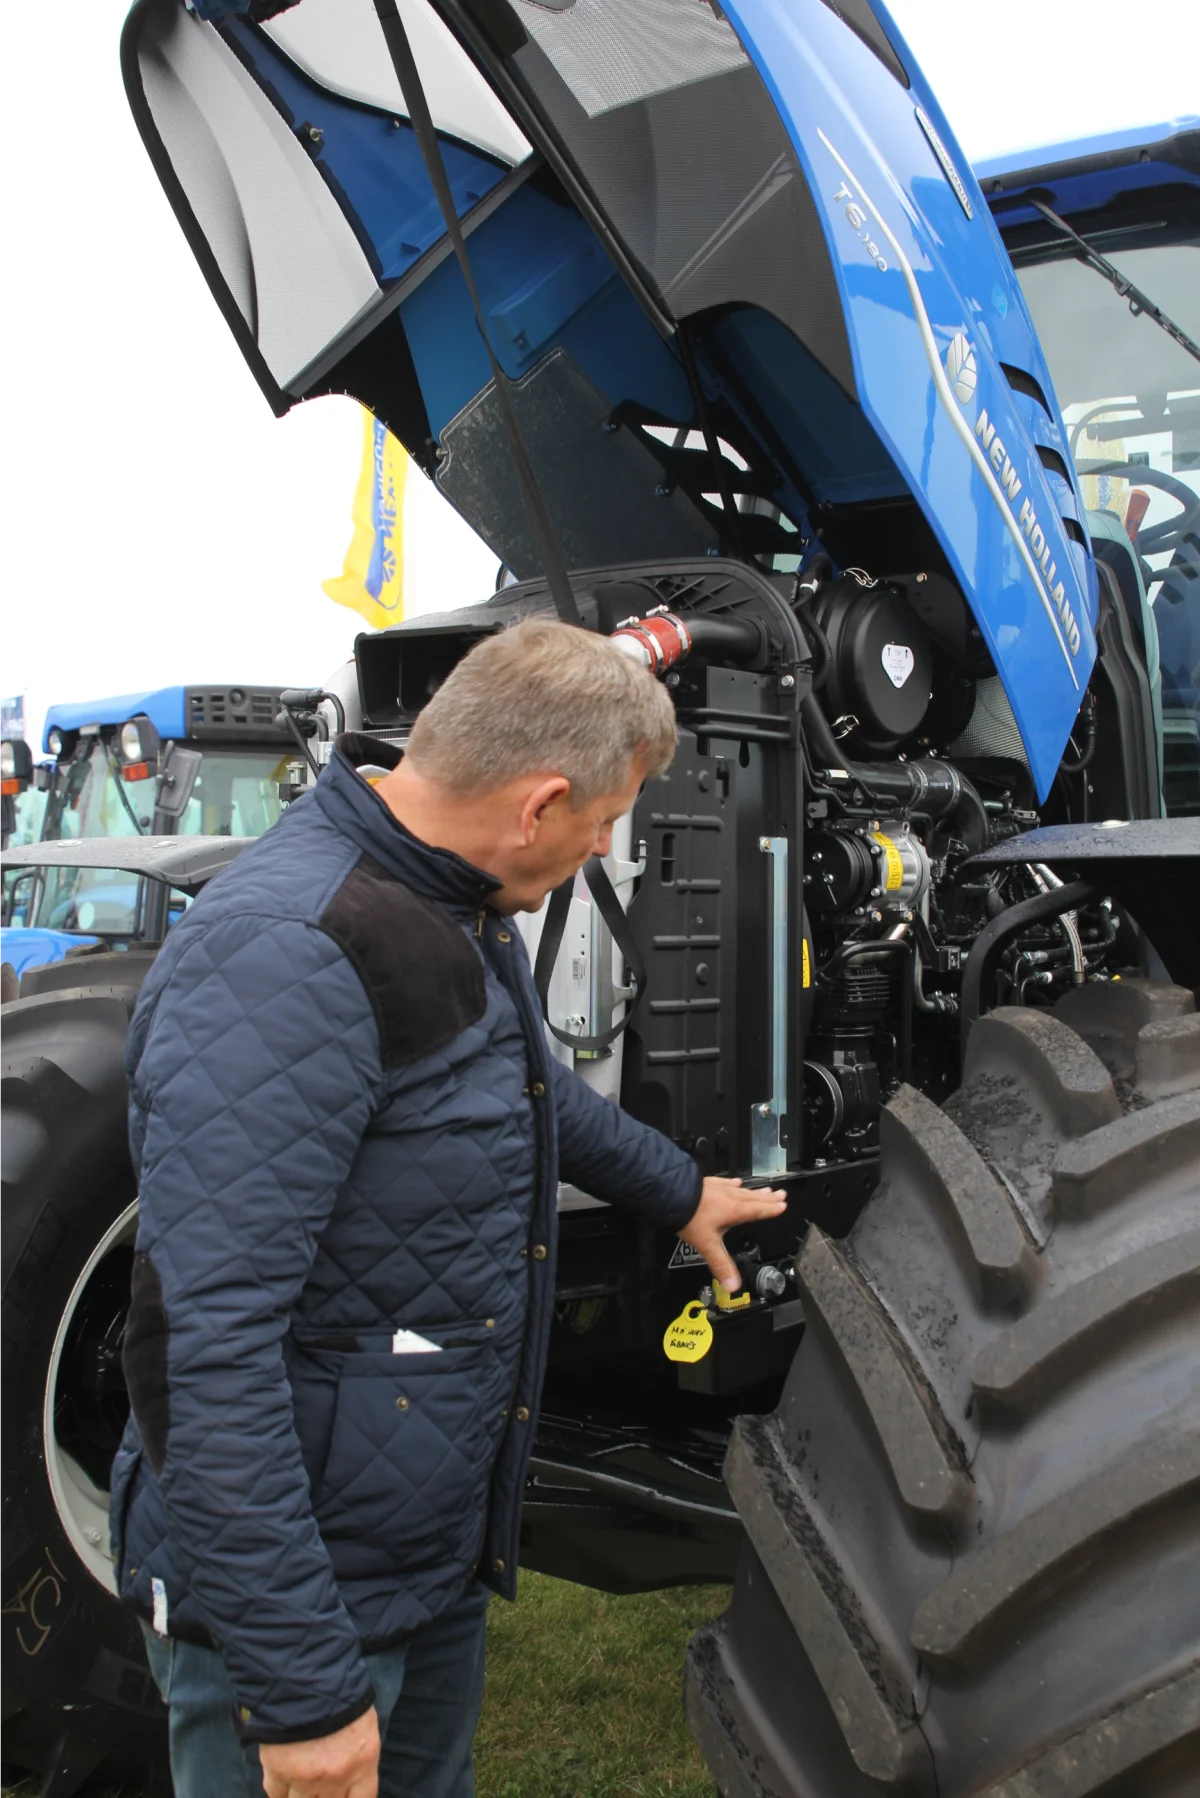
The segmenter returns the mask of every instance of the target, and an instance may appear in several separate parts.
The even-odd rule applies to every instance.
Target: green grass
[[[689,1633],[727,1605],[728,1589],[717,1585],[618,1598],[534,1573],[521,1573],[517,1604],[494,1600],[489,1613],[487,1682],[476,1746],[477,1798],[713,1798],[714,1786],[684,1724],[681,1699],[684,1655]],[[0,1798],[35,1798],[32,1784],[8,1789]],[[126,1788],[118,1798],[135,1798]]]
[[[729,1595],[725,1587],[686,1588],[629,1597],[614,1597],[533,1573],[522,1573],[517,1604],[494,1602],[490,1609],[487,1687],[476,1747],[478,1798],[676,1798],[712,1798],[714,1787],[684,1722],[681,1702],[684,1653],[690,1631],[725,1607]]]

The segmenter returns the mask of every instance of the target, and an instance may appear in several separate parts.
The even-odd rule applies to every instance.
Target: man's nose
[[[603,857],[607,855],[611,848],[613,829],[612,824],[605,824],[598,833],[593,850],[593,854]]]

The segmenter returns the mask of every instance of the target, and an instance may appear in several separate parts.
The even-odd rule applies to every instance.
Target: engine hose
[[[833,661],[832,649],[827,636],[810,607],[820,587],[833,573],[833,563],[827,554],[817,556],[804,572],[797,574],[792,597],[792,610],[814,653],[815,666],[812,678],[812,692],[819,691],[828,677]]]
[[[1097,738],[1097,731],[1094,705],[1089,697],[1085,709],[1081,714],[1083,743],[1076,761],[1069,761],[1065,755],[1060,764],[1060,771],[1071,776],[1080,773],[1089,766],[1095,754]]]
[[[762,651],[764,644],[764,634],[761,627],[750,618],[721,618],[693,615],[686,619],[694,651],[710,654],[717,654],[724,660],[736,663],[747,663],[756,659]]]
[[[805,609],[797,607],[794,614],[813,654],[814,666],[810,691],[817,692],[823,687],[831,670],[833,659],[833,652],[827,636],[815,617]]]
[[[1072,979],[1074,984],[1082,984],[1085,977],[1085,957],[1078,922],[1078,915],[1074,910],[1060,915],[1057,922],[1067,940],[1072,966]],[[1030,864],[1028,869],[1040,892],[1045,893],[1061,888],[1065,883],[1045,864]]]
[[[693,652],[716,654],[723,662],[746,663],[756,660],[764,647],[764,631],[751,619],[690,615],[685,618],[664,607],[643,616],[628,619],[612,632],[609,640],[616,648],[660,677]]]
[[[801,718],[816,761],[838,778],[839,773],[858,784],[873,803],[907,809],[918,808],[934,820],[950,820],[957,836],[972,854],[982,851],[988,844],[987,815],[975,787],[950,763],[930,759],[889,764],[853,762],[844,755],[818,702],[810,693],[801,704]]]

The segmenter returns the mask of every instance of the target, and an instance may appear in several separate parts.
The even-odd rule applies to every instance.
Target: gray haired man
[[[548,1054],[527,957],[509,914],[534,909],[593,854],[607,853],[614,824],[674,753],[675,727],[667,693],[604,638],[538,619],[483,641],[457,666],[420,715],[404,758],[370,738],[343,737],[317,788],[206,891],[172,933],[143,990],[130,1036],[131,1130],[142,1200],[125,1359],[133,1413],[114,1469],[112,1518],[121,1594],[142,1616],[151,1666],[169,1705],[176,1798],[376,1798],[470,1798],[488,1594],[514,1595],[521,1494],[536,1418],[553,1303],[558,1173],[689,1241],[730,1289],[739,1283],[722,1231],[781,1211],[784,1198],[701,1176],[685,1152],[608,1103]],[[385,756],[395,765],[372,787],[356,770]]]

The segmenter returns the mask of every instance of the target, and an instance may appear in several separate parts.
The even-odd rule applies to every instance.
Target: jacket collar
[[[356,770],[365,766],[394,768],[404,753],[396,746],[361,733],[344,733],[337,738],[332,755],[317,783],[314,796],[332,822],[384,868],[413,891],[444,906],[475,912],[484,905],[502,883],[449,850],[428,845],[405,828]]]

